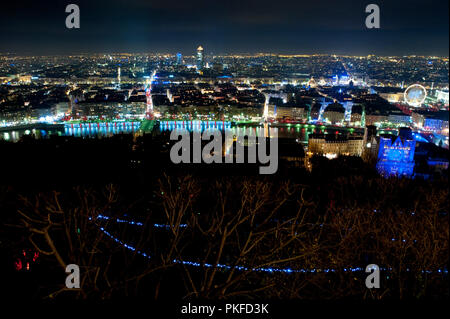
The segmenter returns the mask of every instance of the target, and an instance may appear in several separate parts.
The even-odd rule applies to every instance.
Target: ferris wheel
[[[426,88],[419,84],[413,84],[408,87],[404,92],[404,101],[411,106],[416,107],[417,107],[421,106],[424,102],[427,96],[427,93]]]

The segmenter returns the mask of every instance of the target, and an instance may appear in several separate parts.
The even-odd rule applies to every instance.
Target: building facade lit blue
[[[380,137],[380,142],[378,156],[377,169],[380,174],[384,176],[403,176],[410,177],[413,175],[414,167],[415,140],[413,138],[409,139],[398,136],[394,138],[384,137]]]
[[[446,124],[445,121],[444,121],[440,119],[429,118],[425,118],[424,121],[423,128],[427,130],[432,131],[438,132],[444,129],[444,128],[448,128],[448,120]]]

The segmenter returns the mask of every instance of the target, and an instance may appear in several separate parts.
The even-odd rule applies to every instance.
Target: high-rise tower
[[[121,79],[121,69],[119,65],[117,75],[118,88],[120,89]]]
[[[182,59],[183,61],[182,56],[182,54],[181,53],[177,53],[176,58],[176,63],[177,65],[181,65],[183,64]]]
[[[147,83],[145,91],[146,93],[146,117],[150,119],[154,118],[153,117],[153,103],[151,90],[152,88],[152,83],[155,77],[156,73],[156,71],[154,71],[151,76],[149,81]]]
[[[197,68],[198,70],[202,70],[204,66],[204,51],[201,45],[197,49]]]

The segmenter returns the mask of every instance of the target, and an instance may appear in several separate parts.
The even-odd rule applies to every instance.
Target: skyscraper
[[[118,89],[120,89],[121,79],[121,69],[119,65],[117,73],[117,85]]]
[[[176,64],[178,65],[182,65],[182,55],[181,53],[177,53],[176,58]]]
[[[202,46],[199,46],[197,49],[197,68],[198,70],[202,70],[204,66],[204,54]]]

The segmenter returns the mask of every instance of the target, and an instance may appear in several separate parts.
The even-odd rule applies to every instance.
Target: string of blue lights
[[[202,263],[176,259],[171,261],[175,264],[181,264],[194,267],[217,268],[226,270],[230,270],[234,269],[240,271],[264,272],[265,273],[282,273],[286,274],[299,273],[333,273],[340,271],[332,268],[320,269],[315,268],[311,269],[300,268],[300,269],[269,267],[257,267],[253,268],[239,265],[233,266],[219,263],[217,264]],[[152,259],[150,255],[122,241],[113,235],[104,228],[100,226],[99,229],[112,240],[123,247],[140,255],[148,259]],[[113,219],[107,216],[99,215],[97,219],[117,221],[119,223],[128,223],[132,225],[143,226],[141,222],[130,221],[119,219]],[[445,269],[429,270],[423,270],[420,272],[429,274],[436,273],[448,275],[448,269],[444,268]],[[350,267],[339,270],[345,272],[361,272],[366,270],[360,267]],[[154,224],[155,227],[160,228],[170,228],[170,225]],[[381,271],[392,271],[392,268],[379,267]],[[410,272],[409,267],[405,271]]]
[[[127,220],[118,218],[114,218],[100,214],[100,215],[97,216],[96,219],[103,220],[111,220],[118,223],[126,223],[131,225],[140,226],[144,226],[144,223],[140,222],[137,222],[133,220]],[[162,224],[153,224],[153,227],[157,228],[161,228],[170,229],[170,225]],[[180,224],[179,227],[184,228],[188,227],[187,226],[187,224]],[[91,216],[88,220],[92,220]]]
[[[100,215],[97,216],[97,219],[102,220],[111,220],[118,223],[126,223],[130,225],[139,226],[144,226],[144,223],[135,221],[133,220],[126,220],[118,218],[114,218],[100,214]],[[156,223],[152,226],[156,228],[170,229],[171,227],[170,225],[164,224],[158,224]],[[181,228],[185,228],[189,226],[186,224],[180,224],[179,227]],[[396,237],[391,239],[393,241],[397,241]],[[403,242],[407,242],[406,238],[401,240]],[[321,224],[318,226],[323,227],[324,225],[325,224]],[[278,220],[274,220],[274,222],[279,222]],[[417,242],[417,240],[413,240],[413,242]],[[90,221],[93,218],[89,218]]]

